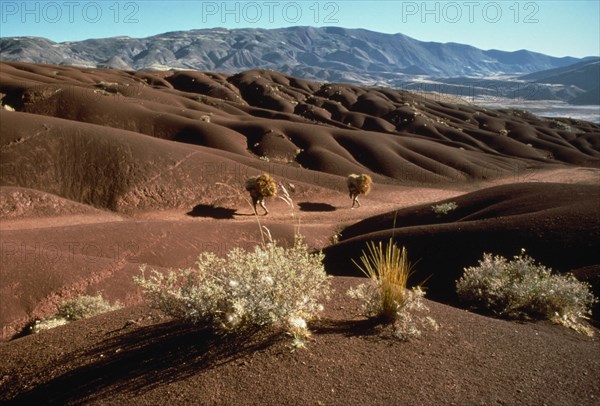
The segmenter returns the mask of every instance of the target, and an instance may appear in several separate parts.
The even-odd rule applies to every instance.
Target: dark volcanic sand
[[[234,75],[194,72],[145,73],[0,62],[0,261],[0,323],[4,342],[0,343],[0,400],[26,404],[100,403],[105,404],[423,404],[595,405],[600,397],[599,341],[548,323],[516,323],[475,314],[455,308],[454,283],[464,266],[474,265],[484,251],[513,256],[522,248],[539,261],[561,272],[571,271],[592,284],[598,296],[600,284],[600,126],[576,120],[539,118],[521,111],[493,111],[469,105],[456,105],[395,90],[309,82],[268,71],[252,71]],[[326,270],[334,276],[336,291],[321,320],[313,323],[314,339],[306,349],[291,353],[285,338],[256,337],[240,342],[219,340],[163,319],[145,308],[131,279],[142,263],[158,269],[190,266],[201,250],[223,254],[236,245],[250,248],[260,242],[259,228],[242,191],[245,178],[263,171],[296,185],[293,211],[281,199],[268,202],[271,215],[259,219],[282,244],[291,241],[297,223],[310,246],[326,250]],[[425,331],[422,337],[404,344],[367,325],[344,293],[358,274],[351,262],[368,241],[392,237],[407,247],[411,260],[419,260],[413,282],[426,278],[431,316],[441,324],[438,331]],[[81,294],[98,292],[127,306],[123,310],[10,341],[34,319],[52,315],[57,303]],[[371,174],[376,183],[360,209],[351,210],[344,179],[351,172]],[[430,205],[443,200],[457,202],[457,210],[436,216]]]

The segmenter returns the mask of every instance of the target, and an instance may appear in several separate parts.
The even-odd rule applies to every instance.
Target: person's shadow
[[[331,212],[336,211],[337,208],[327,203],[309,202],[299,202],[298,205],[301,211],[308,212]]]
[[[214,205],[198,204],[190,211],[186,215],[193,217],[205,217],[217,219],[233,219],[236,213],[236,209],[232,209],[223,207],[215,207]]]

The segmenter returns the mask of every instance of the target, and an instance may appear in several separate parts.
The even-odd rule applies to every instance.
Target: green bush
[[[224,259],[206,251],[200,255],[194,268],[171,271],[165,274],[153,270],[149,275],[142,266],[142,275],[133,279],[140,286],[153,307],[172,317],[206,325],[218,333],[241,333],[255,329],[271,327],[285,331],[294,336],[294,346],[301,346],[310,333],[306,323],[316,317],[323,307],[318,300],[330,294],[329,279],[324,270],[322,253],[311,254],[301,239],[297,238],[293,248],[284,248],[272,242],[255,247],[254,251],[246,251],[240,248],[232,249]]]
[[[591,307],[596,301],[587,283],[579,281],[572,275],[553,274],[551,269],[537,263],[523,251],[511,261],[503,257],[485,253],[478,266],[465,268],[463,276],[457,281],[457,293],[462,300],[487,309],[501,316],[524,319],[533,318],[544,318],[588,334],[592,332],[585,322],[591,312]]]

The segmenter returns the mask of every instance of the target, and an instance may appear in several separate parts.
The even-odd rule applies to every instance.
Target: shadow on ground
[[[217,336],[204,329],[179,322],[168,322],[162,324],[139,328],[134,331],[108,339],[91,349],[77,353],[65,355],[70,359],[94,360],[87,364],[71,370],[12,399],[13,404],[61,404],[87,402],[109,398],[114,394],[128,392],[135,394],[157,386],[181,380],[207,369],[233,361],[245,355],[265,349],[279,340],[282,336],[268,333],[256,333],[238,337],[227,337]]]
[[[301,211],[308,212],[331,212],[336,211],[336,207],[326,203],[304,202],[300,202],[302,203],[298,203],[298,205]]]
[[[206,329],[177,321],[144,327],[110,338],[89,349],[65,355],[63,361],[68,364],[75,360],[91,360],[86,364],[72,369],[10,400],[10,404],[34,404],[55,405],[89,403],[105,400],[122,393],[129,393],[135,396],[159,386],[180,381],[210,369],[235,361],[248,355],[263,351],[288,337],[273,331],[257,331],[239,336],[218,336]],[[377,320],[325,320],[311,322],[311,328],[314,333],[323,335],[368,336],[381,334],[382,324]],[[53,368],[61,370],[62,361],[58,359]]]
[[[185,214],[192,217],[207,217],[217,219],[233,219],[235,213],[236,215],[236,210],[222,207],[216,207],[213,205],[197,204],[191,211]]]

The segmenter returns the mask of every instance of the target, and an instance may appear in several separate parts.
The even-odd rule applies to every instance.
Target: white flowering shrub
[[[96,316],[100,314],[120,309],[121,305],[119,303],[111,304],[103,298],[101,294],[97,294],[96,296],[84,295],[78,297],[60,304],[57,309],[57,313],[52,316],[45,319],[36,321],[31,328],[32,332],[36,333],[40,331],[49,329],[64,325],[72,321],[84,319]]]
[[[397,338],[403,341],[407,341],[412,338],[416,338],[420,336],[423,328],[437,331],[439,327],[438,323],[432,318],[424,315],[430,310],[422,301],[425,293],[419,286],[412,289],[405,289],[401,302],[394,302],[395,308],[393,319],[387,322],[392,326],[392,334]],[[381,290],[372,280],[367,283],[358,285],[356,288],[352,288],[347,291],[347,295],[352,298],[358,300],[362,303],[362,313],[365,317],[377,320],[381,320]]]
[[[322,264],[323,254],[319,253],[311,254],[301,239],[297,238],[293,248],[284,248],[272,242],[257,247],[252,251],[236,248],[230,251],[224,259],[206,251],[200,255],[194,268],[182,269],[165,274],[155,271],[149,273],[142,267],[142,275],[134,278],[154,307],[173,317],[207,325],[219,333],[239,333],[257,328],[273,327],[287,332],[293,336],[295,347],[303,346],[303,340],[309,336],[307,322],[317,317],[323,308],[319,301],[330,293],[329,279]]]
[[[399,310],[397,319],[393,326],[393,335],[403,341],[407,341],[414,337],[419,337],[423,330],[438,331],[439,325],[435,319],[427,315],[430,309],[424,304],[423,300],[425,293],[420,287],[416,287],[406,292],[406,299],[403,307]]]
[[[66,319],[59,317],[52,316],[42,320],[36,320],[30,327],[31,333],[36,334],[43,330],[47,330],[68,324],[70,322]]]
[[[591,307],[597,300],[592,293],[589,284],[578,280],[571,274],[553,274],[551,269],[537,263],[523,251],[511,261],[503,257],[485,253],[478,266],[465,268],[463,276],[457,281],[457,293],[462,300],[490,310],[498,315],[514,318],[544,318],[590,335],[592,331],[585,321],[591,313]]]
[[[74,321],[92,317],[104,313],[116,310],[122,307],[119,303],[111,304],[103,298],[101,294],[97,294],[96,296],[83,295],[72,300],[67,301],[58,306],[58,311],[56,316],[61,317],[69,321]]]

